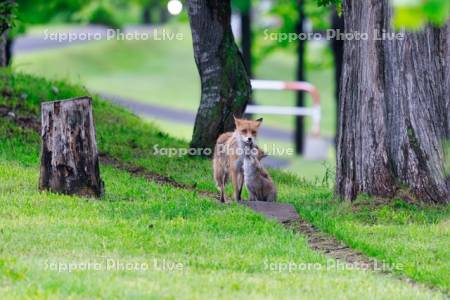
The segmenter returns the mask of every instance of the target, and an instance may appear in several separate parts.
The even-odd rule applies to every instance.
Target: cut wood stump
[[[104,190],[104,184],[100,177],[99,163],[92,109],[92,99],[88,97],[81,97],[72,99],[42,103],[41,135],[42,139],[41,154],[40,180],[39,185],[40,190],[46,190],[57,193],[94,197],[102,197]]]

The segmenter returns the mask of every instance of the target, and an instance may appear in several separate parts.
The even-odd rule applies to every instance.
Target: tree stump
[[[73,99],[51,102],[45,102],[41,104],[42,116],[42,134],[40,180],[39,186],[40,190],[47,190],[58,193],[91,197],[102,197],[104,190],[104,184],[100,177],[98,155],[92,109],[92,100],[88,97],[82,97]]]

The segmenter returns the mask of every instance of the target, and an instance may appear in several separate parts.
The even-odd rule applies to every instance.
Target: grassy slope
[[[0,235],[1,239],[0,266],[2,282],[0,293],[13,297],[17,295],[58,296],[74,295],[79,297],[109,295],[118,297],[142,295],[188,297],[215,295],[275,297],[342,298],[348,297],[361,298],[370,290],[372,297],[384,298],[395,294],[396,298],[431,297],[423,292],[385,277],[353,271],[316,271],[288,273],[269,272],[263,268],[267,258],[272,262],[325,263],[324,258],[309,250],[304,238],[235,205],[224,207],[202,198],[193,193],[155,185],[108,167],[101,167],[107,187],[106,201],[95,202],[37,192],[39,136],[28,130],[21,130],[3,118],[0,122],[0,188]],[[386,206],[371,212],[350,215],[346,206],[333,203],[331,190],[322,186],[314,186],[285,173],[272,172],[279,187],[281,200],[296,204],[303,215],[318,225],[367,253],[392,262],[403,262],[407,267],[401,272],[417,280],[448,289],[449,262],[448,251],[448,212],[431,209],[419,210],[409,207]],[[160,173],[187,184],[196,184],[199,189],[215,191],[210,175],[210,162],[199,158],[169,158],[152,155],[153,145],[183,147],[187,143],[172,138],[120,109],[96,100],[94,107],[99,148],[121,159]],[[0,103],[20,104],[23,111],[38,114],[40,99],[64,98],[88,93],[84,90],[25,76],[15,76],[1,82],[2,94],[13,94],[9,100],[1,98]],[[70,274],[44,270],[46,261],[102,261],[103,257],[112,257],[116,259],[151,263],[154,258],[184,263],[188,267],[181,273],[151,271],[143,272],[78,272]],[[58,95],[51,94],[52,86],[58,86]],[[18,98],[26,96],[26,103]]]

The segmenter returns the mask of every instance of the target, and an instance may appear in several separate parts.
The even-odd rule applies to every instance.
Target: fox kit
[[[243,160],[244,178],[245,183],[250,193],[250,201],[265,201],[272,202],[276,201],[277,191],[272,179],[266,170],[262,165],[260,161],[263,158],[267,156],[257,151],[252,147],[246,147],[245,151],[244,162]]]
[[[241,201],[241,194],[244,182],[243,166],[244,154],[244,147],[254,146],[253,147],[260,151],[254,143],[260,126],[262,122],[262,118],[255,121],[235,118],[236,131],[232,132],[228,132],[221,135],[217,140],[214,151],[213,166],[215,182],[220,191],[220,198],[221,202],[225,202],[224,189],[229,177],[231,177],[234,193],[234,197],[236,201]]]

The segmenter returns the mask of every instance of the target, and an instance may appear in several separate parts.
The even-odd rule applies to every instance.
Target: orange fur
[[[262,122],[262,118],[256,121],[235,118],[236,131],[232,132],[227,132],[218,137],[214,151],[213,166],[214,178],[217,186],[220,191],[220,198],[222,202],[225,202],[224,190],[230,176],[233,186],[235,201],[240,201],[244,182],[243,165],[244,144],[253,144],[257,136],[258,130]]]

